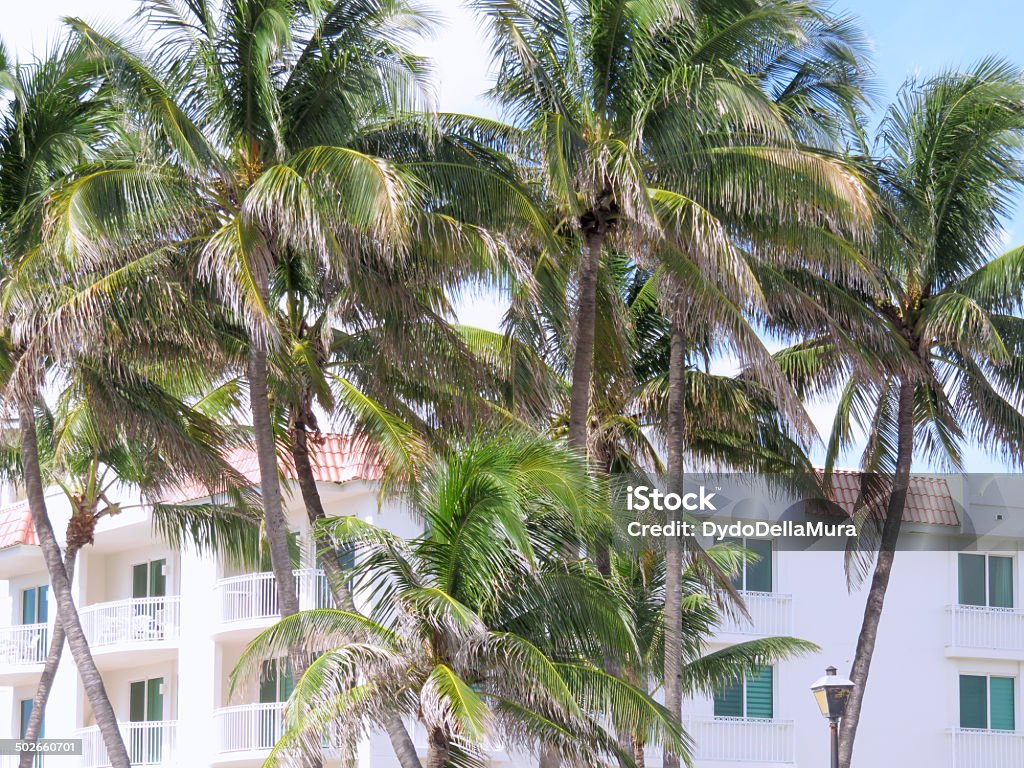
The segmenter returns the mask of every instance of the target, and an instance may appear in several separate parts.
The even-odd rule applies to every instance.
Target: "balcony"
[[[216,590],[222,628],[220,634],[244,632],[245,628],[263,628],[279,618],[280,614],[276,582],[273,573],[253,573],[219,580]],[[302,569],[293,571],[299,596],[300,609],[335,607],[325,574],[321,569]]]
[[[745,763],[791,764],[795,762],[795,743],[793,722],[780,720],[733,718],[691,718],[685,724],[686,730],[693,740],[694,746],[693,756],[695,760],[708,761],[729,761]]]
[[[80,615],[84,633],[99,663],[101,658],[114,652],[133,650],[159,649],[173,652],[176,647],[180,622],[180,596],[168,596],[166,597],[138,598],[95,604],[81,609]]]
[[[792,634],[792,596],[788,594],[745,591],[739,591],[750,617],[749,619],[742,616],[724,618],[718,629],[719,635],[772,636],[787,636]]]
[[[42,669],[48,651],[49,637],[49,628],[47,624],[31,624],[27,625],[14,625],[0,628],[0,685],[19,685],[37,678]]]
[[[155,721],[153,722],[120,722],[119,726],[132,766],[171,766],[175,764],[175,754],[177,721]],[[78,731],[77,737],[82,739],[83,753],[79,765],[83,768],[106,768],[111,765],[101,734],[97,725]]]
[[[955,729],[951,731],[952,761],[953,768],[1018,768],[1024,764],[1024,733],[1012,731],[998,731],[967,729]]]
[[[250,704],[217,709],[214,714],[216,743],[218,752],[228,760],[243,758],[249,753],[260,753],[269,751],[280,738],[282,734],[284,703],[270,703],[266,704]]]
[[[995,658],[1015,658],[1024,648],[1024,610],[1013,608],[997,608],[982,606],[952,605],[947,607],[949,618],[950,633],[947,651],[947,656],[961,656]]]

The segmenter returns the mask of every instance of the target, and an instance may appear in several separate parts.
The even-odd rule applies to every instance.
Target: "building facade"
[[[880,631],[855,754],[858,766],[923,765],[954,768],[1008,768],[1023,765],[1024,585],[1021,575],[1024,517],[1024,478],[915,478]],[[284,665],[268,667],[262,677],[229,694],[229,674],[248,643],[277,618],[276,592],[271,573],[247,573],[213,556],[170,546],[153,533],[149,506],[126,497],[121,514],[101,520],[94,543],[80,554],[73,586],[85,630],[135,765],[246,768],[260,766],[280,732],[281,712],[292,685]],[[763,670],[725,690],[686,702],[685,716],[699,768],[745,765],[814,768],[828,764],[828,729],[808,689],[830,663],[848,672],[864,607],[865,588],[848,588],[843,552],[836,548],[793,551],[770,540],[745,541],[762,559],[747,565],[738,580],[750,617],[725,621],[712,649],[761,636],[786,635],[812,641],[822,650]],[[0,509],[0,738],[19,737],[28,716],[56,612],[48,599],[47,576],[23,500]],[[372,471],[341,437],[328,437],[317,458],[318,483],[328,515],[355,515],[410,537],[418,525],[398,504],[379,503]],[[46,738],[83,738],[82,757],[45,757],[44,766],[98,768],[107,765],[106,754],[67,648],[44,720]],[[287,501],[289,522],[300,538],[301,562],[295,573],[303,608],[330,605],[329,591],[309,541],[307,517],[296,492]],[[360,747],[359,768],[397,768],[388,740],[379,735]],[[59,492],[47,499],[56,531],[62,531],[70,510]],[[837,480],[840,505],[854,493],[855,479],[850,475]],[[529,765],[529,759],[496,752],[495,766]],[[733,510],[730,519],[759,518],[758,510]],[[243,456],[239,469],[254,474],[256,465]],[[15,765],[15,758],[0,758],[0,766]],[[653,753],[647,765],[657,767],[661,760]],[[413,734],[425,754],[423,733]]]

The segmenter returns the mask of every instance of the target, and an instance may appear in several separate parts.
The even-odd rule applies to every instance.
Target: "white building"
[[[904,530],[908,550],[897,553],[855,753],[856,766],[932,766],[936,768],[1009,768],[1024,765],[1024,728],[1021,724],[1024,647],[1021,565],[1024,523],[1024,478],[915,478]],[[172,548],[153,535],[148,509],[142,504],[100,522],[95,543],[80,554],[73,588],[91,647],[136,765],[244,768],[259,766],[276,738],[289,681],[281,678],[251,683],[229,699],[227,678],[247,643],[276,619],[276,594],[270,574],[243,573],[214,558]],[[736,621],[722,628],[719,646],[761,635],[791,635],[815,642],[822,652],[785,663],[718,696],[688,701],[685,714],[700,768],[734,768],[738,765],[819,767],[828,764],[828,729],[807,687],[831,664],[848,672],[862,615],[865,590],[848,593],[842,551],[785,551],[773,545],[750,543],[765,559],[748,567],[742,584],[752,622]],[[40,674],[55,611],[46,605],[47,577],[24,502],[0,509],[0,736],[18,737]],[[415,523],[398,505],[379,505],[371,470],[356,458],[343,438],[329,437],[318,458],[318,480],[327,514],[352,514],[410,537],[418,531]],[[103,747],[67,648],[46,713],[45,737],[84,739],[83,757],[47,757],[44,766],[99,768],[107,764]],[[307,517],[296,492],[287,504],[289,519],[303,546],[303,566],[296,573],[304,608],[323,604],[330,598],[309,544]],[[359,768],[394,768],[397,764],[385,737],[362,746]],[[56,492],[49,497],[50,513],[59,534],[69,514],[66,501]],[[840,490],[850,496],[856,479],[840,477]],[[244,473],[257,474],[250,456],[237,464]],[[498,754],[495,765],[510,766],[525,762]],[[15,765],[14,758],[1,758],[0,766]]]

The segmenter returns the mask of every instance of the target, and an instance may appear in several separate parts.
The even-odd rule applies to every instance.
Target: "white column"
[[[213,713],[216,680],[215,659],[215,645],[212,633],[217,625],[216,602],[212,599],[216,581],[216,559],[210,556],[199,557],[190,549],[181,553],[180,580],[181,595],[177,692],[177,746],[175,764],[199,767],[211,765],[215,748]]]

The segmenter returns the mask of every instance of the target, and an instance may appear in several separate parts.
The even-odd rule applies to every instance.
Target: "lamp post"
[[[822,715],[829,720],[831,741],[831,768],[839,768],[838,749],[839,723],[844,715],[849,694],[854,686],[853,682],[838,675],[835,667],[829,666],[826,670],[826,675],[815,682],[811,688]]]

